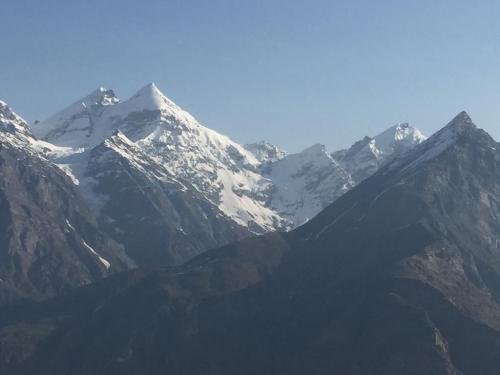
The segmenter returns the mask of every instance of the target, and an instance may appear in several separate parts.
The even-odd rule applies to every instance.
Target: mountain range
[[[348,149],[329,154],[318,144],[298,154],[288,156],[266,142],[233,149],[216,155],[235,162],[224,171],[226,186],[237,176],[259,176],[251,182],[267,181],[268,187],[254,196],[246,189],[231,191],[242,199],[253,199],[285,222],[306,222],[290,231],[271,231],[206,251],[181,264],[126,271],[44,302],[22,301],[4,307],[0,319],[0,371],[10,374],[285,374],[497,374],[500,368],[500,201],[500,145],[462,112],[442,129],[425,141],[419,132],[403,123],[377,137],[364,139]],[[127,125],[145,122],[135,114],[128,120],[116,116],[117,129],[111,129],[105,140],[71,141],[69,135],[61,136],[64,142],[39,133],[44,142],[29,138],[37,152],[53,155],[48,165],[84,200],[95,199],[96,187],[84,181],[93,157],[101,170],[93,178],[112,173],[122,164],[112,158],[109,167],[98,161],[109,148],[126,160],[127,166],[147,176],[154,161],[170,170],[181,163],[177,146],[171,146],[172,155],[165,151],[174,132],[160,111],[154,138],[159,137],[159,146],[141,130],[131,131]],[[114,112],[119,102],[113,99],[95,109],[96,113]],[[182,185],[191,188],[185,181],[212,181],[206,175],[193,177],[183,173]],[[80,153],[67,152],[63,164],[56,154],[65,147],[80,148]],[[255,234],[256,229],[239,213],[240,226]],[[80,124],[85,134],[95,134],[89,121]],[[231,217],[225,203],[217,206],[225,217]],[[293,194],[284,189],[296,192],[302,203],[292,206]],[[128,186],[120,183],[106,191],[110,194]],[[321,202],[322,194],[331,194],[334,203]],[[97,210],[99,200],[93,200],[93,215],[106,215]],[[95,260],[106,259],[102,249],[96,249]],[[277,220],[272,228],[295,227]],[[335,197],[325,184],[340,189]],[[50,121],[39,129],[55,130]],[[226,198],[225,188],[213,191]],[[169,176],[155,169],[153,176]],[[134,254],[121,242],[126,255]],[[24,125],[20,132],[30,135]],[[58,146],[46,146],[48,140]],[[215,198],[203,195],[207,202]]]
[[[426,139],[418,130],[405,124],[396,125],[375,138],[366,138],[349,149],[330,154],[320,145],[315,145],[297,154],[289,154],[265,141],[243,146],[204,126],[160,92],[154,84],[149,84],[125,101],[120,100],[112,90],[100,88],[42,122],[31,127],[37,138],[53,146],[46,157],[68,174],[107,234],[123,246],[128,255],[139,265],[147,267],[158,264],[177,265],[208,249],[229,243],[253,234],[260,234],[276,230],[290,230],[306,222],[355,185],[374,172],[390,158],[407,150]],[[142,247],[144,237],[149,239],[148,250]]]
[[[390,159],[409,150],[426,139],[418,130],[405,124],[396,125],[377,137],[364,139],[347,150],[330,153],[321,145],[314,145],[297,154],[289,154],[266,141],[243,146],[204,126],[165,96],[154,84],[148,84],[127,100],[121,101],[111,89],[100,88],[43,121],[30,126],[3,102],[0,108],[2,171],[2,221],[0,238],[4,244],[0,256],[6,259],[0,267],[0,301],[22,298],[42,298],[59,294],[74,287],[91,283],[114,272],[136,267],[153,268],[159,265],[178,265],[209,249],[225,245],[252,235],[293,229],[307,221]]]

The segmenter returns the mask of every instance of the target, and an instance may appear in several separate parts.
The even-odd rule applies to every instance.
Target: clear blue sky
[[[241,142],[266,139],[291,151],[297,151],[319,141],[332,149],[348,145],[364,135],[373,135],[396,122],[407,121],[429,134],[443,125],[462,109],[468,110],[476,123],[500,140],[500,1],[386,1],[212,0],[117,1],[111,0],[2,0],[0,30],[0,97],[28,120],[43,119],[101,85],[114,89],[124,99],[147,83],[154,81],[167,96],[192,113],[203,123]]]

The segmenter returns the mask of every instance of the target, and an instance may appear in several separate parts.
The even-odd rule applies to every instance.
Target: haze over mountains
[[[41,126],[38,134],[57,146],[34,139],[18,118],[4,107],[1,165],[9,170],[18,165],[5,149],[16,157],[31,157],[57,175],[62,187],[41,184],[47,177],[32,177],[31,163],[3,182],[6,186],[26,175],[34,207],[54,189],[72,192],[74,201],[90,206],[83,222],[112,244],[86,253],[104,271],[106,261],[131,258],[140,267],[42,303],[26,301],[4,307],[0,319],[0,370],[10,374],[133,374],[137,373],[206,374],[497,374],[500,368],[500,201],[500,145],[476,126],[464,111],[427,140],[415,129],[403,123],[376,137],[363,139],[347,150],[329,153],[319,144],[289,156],[266,142],[243,147],[191,121],[159,93],[150,85],[129,100],[161,104],[161,109],[138,110],[141,106],[108,98],[102,103],[86,104],[81,112],[67,111],[73,120],[58,115]],[[253,233],[271,232],[207,251],[195,246],[196,231],[204,227],[196,222],[199,208],[208,217],[206,234],[216,242],[215,230],[227,230],[235,237],[247,237]],[[140,257],[177,253],[163,244],[184,238],[173,234],[184,231],[187,237],[175,249],[179,252],[184,246],[199,255],[181,265],[147,270],[154,260]],[[26,251],[24,235],[3,225],[1,238],[19,238],[20,247],[14,247],[13,256],[38,254],[37,250]],[[80,213],[65,209],[64,199],[56,206],[74,229],[70,237],[87,236],[74,217]],[[156,242],[135,231],[151,226],[167,235]],[[40,216],[40,226],[63,222]],[[183,260],[164,257],[161,262],[172,265]],[[108,130],[93,128],[104,118]],[[274,232],[303,224],[290,232]],[[12,195],[1,202],[10,207]],[[135,112],[125,113],[119,108],[134,108]],[[45,264],[43,257],[32,264]],[[23,212],[24,206],[8,212]]]

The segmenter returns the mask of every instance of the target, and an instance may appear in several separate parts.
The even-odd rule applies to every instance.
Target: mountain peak
[[[443,153],[443,152],[457,143],[457,141],[465,137],[472,140],[476,143],[485,145],[489,145],[490,142],[494,142],[490,136],[485,132],[477,128],[468,114],[464,110],[457,115],[446,125],[441,129],[419,145],[410,153],[404,158],[399,160],[395,160],[389,171],[399,166],[403,166],[404,171],[412,169],[430,160],[434,159]]]
[[[476,125],[473,122],[471,118],[466,111],[462,111],[454,117],[445,127],[443,130],[447,129],[452,131],[458,134],[461,134],[469,129],[477,129]]]
[[[85,106],[94,105],[94,104],[109,105],[115,104],[119,102],[119,100],[112,89],[108,89],[102,86],[100,86],[88,95],[79,101]]]
[[[12,116],[13,113],[9,106],[8,106],[6,102],[0,100],[0,116]]]
[[[49,118],[39,123],[32,127],[32,131],[38,138],[45,139],[49,141],[54,141],[53,137],[59,136],[62,131],[68,127],[71,122],[89,116],[89,112],[95,107],[109,107],[121,102],[115,94],[113,90],[100,86],[84,97],[76,101],[67,107],[53,115]]]
[[[458,114],[446,125],[442,129],[437,132],[431,137],[429,138],[430,144],[437,141],[450,140],[457,139],[457,137],[465,134],[471,134],[478,130],[477,126],[473,123],[471,117],[464,110]]]
[[[163,94],[154,83],[149,83],[136,92],[127,102],[129,104],[133,103],[135,108],[139,108],[145,110],[160,110],[166,107],[171,108],[175,107],[178,108],[176,104],[174,103]]]
[[[100,86],[82,98],[76,101],[64,110],[59,112],[55,116],[67,115],[69,113],[76,113],[86,108],[90,107],[94,105],[111,105],[115,104],[119,102],[119,100],[112,89],[108,89],[102,86]]]
[[[164,96],[163,94],[158,88],[154,82],[151,82],[139,89],[134,96],[147,95],[151,95],[155,96],[156,95],[160,96]]]
[[[0,100],[0,130],[6,130],[10,132],[18,132],[22,133],[26,135],[30,133],[28,125],[25,120],[15,113],[7,104],[7,103]]]
[[[274,162],[283,158],[288,154],[285,151],[274,145],[266,141],[263,140],[261,141],[244,145],[244,148],[251,152],[255,156],[259,162],[263,163]]]
[[[418,129],[414,127],[407,123],[398,123],[376,136],[374,138],[375,143],[378,150],[385,154],[394,152],[395,147],[399,147],[400,144],[405,144],[414,145],[423,142],[426,138]]]
[[[5,118],[7,118],[12,120],[16,120],[21,119],[16,113],[12,111],[12,110],[6,102],[0,100],[0,119]]]

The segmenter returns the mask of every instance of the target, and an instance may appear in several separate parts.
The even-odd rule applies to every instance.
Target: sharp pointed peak
[[[485,144],[496,143],[488,133],[476,126],[469,115],[466,111],[461,111],[446,125],[432,136],[428,139],[432,142],[438,142],[444,139],[452,139],[456,141],[460,139],[468,139],[473,141],[473,142]]]
[[[159,90],[156,84],[154,83],[156,82],[151,82],[149,83],[145,86],[153,90]]]
[[[444,129],[450,129],[458,132],[462,132],[467,129],[477,129],[476,125],[473,122],[471,118],[467,112],[466,111],[462,111],[456,115],[445,127]]]
[[[165,97],[165,96],[160,90],[154,82],[151,82],[139,89],[132,97],[132,98],[142,96],[154,96]]]
[[[21,118],[18,114],[14,112],[10,106],[5,102],[1,100],[0,101],[0,119],[16,121],[25,123],[24,119]]]
[[[478,129],[467,112],[465,111],[461,111],[450,121],[442,128],[439,130],[429,138],[429,143],[431,143],[435,140],[440,140],[444,139],[449,138],[457,139],[457,137],[465,134],[470,134],[475,133]]]
[[[489,134],[478,128],[472,121],[471,117],[465,111],[461,111],[446,125],[430,137],[424,142],[407,154],[403,162],[396,160],[394,163],[395,166],[401,166],[406,162],[411,161],[402,170],[412,169],[428,161],[436,158],[446,150],[458,145],[459,140],[467,139],[474,143],[488,146],[496,144]]]
[[[0,113],[3,114],[9,114],[13,113],[11,109],[7,103],[1,100],[0,101]]]
[[[10,106],[5,102],[0,100],[0,130],[6,130],[13,133],[22,133],[25,135],[31,135],[28,124],[25,120],[12,110]]]
[[[157,110],[167,108],[175,109],[179,107],[172,101],[162,93],[155,83],[149,83],[140,89],[125,102],[129,103],[127,104],[136,110],[140,109],[143,110]]]
[[[164,114],[172,118],[175,118],[178,122],[190,127],[197,127],[201,126],[189,113],[185,111],[179,106],[162,93],[154,83],[149,83],[138,91],[129,99],[120,105],[122,113],[126,113],[148,111],[160,111]]]

